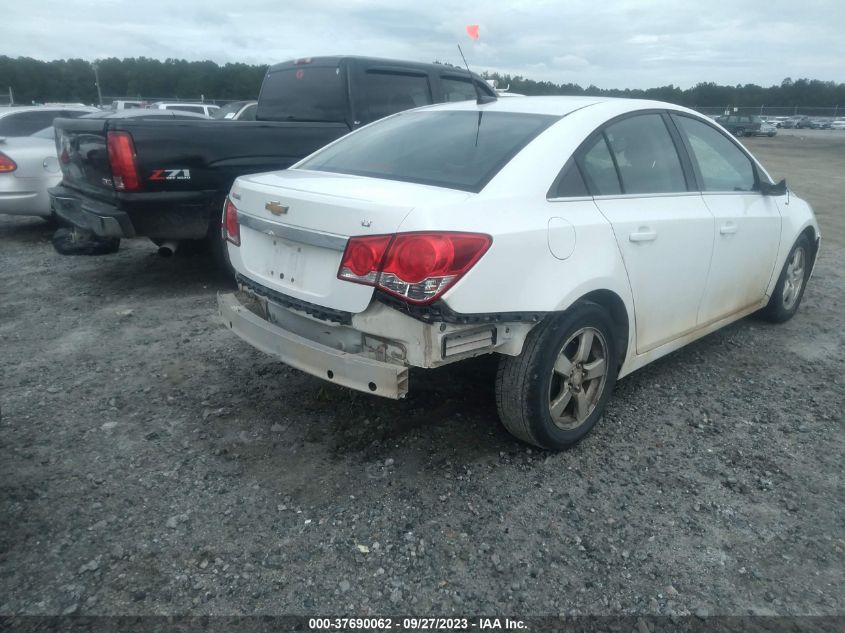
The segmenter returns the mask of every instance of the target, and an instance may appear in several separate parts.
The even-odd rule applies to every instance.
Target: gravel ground
[[[782,175],[817,208],[826,241],[798,317],[780,327],[747,318],[621,380],[604,419],[586,441],[562,454],[542,453],[513,441],[497,421],[492,392],[493,364],[487,361],[413,374],[411,396],[398,403],[344,390],[284,367],[241,342],[215,320],[215,293],[230,287],[201,256],[160,259],[147,241],[126,241],[118,254],[96,258],[58,256],[50,247],[50,228],[36,220],[0,216],[0,614],[391,614],[505,613],[514,614],[845,614],[844,346],[843,341],[845,135],[789,134],[746,141],[778,177]]]

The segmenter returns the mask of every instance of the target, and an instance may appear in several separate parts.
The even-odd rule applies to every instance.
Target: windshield
[[[212,113],[212,118],[219,119],[232,118],[246,102],[241,101],[228,104],[217,110]]]
[[[338,141],[297,166],[301,169],[350,174],[425,184],[475,192],[480,191],[522,148],[559,118],[555,116],[515,113],[468,111],[406,112],[376,123]]]
[[[329,122],[342,123],[346,121],[349,109],[344,74],[338,66],[316,67],[305,64],[298,66],[285,68],[269,73],[263,83],[259,100],[257,116],[258,120]]]

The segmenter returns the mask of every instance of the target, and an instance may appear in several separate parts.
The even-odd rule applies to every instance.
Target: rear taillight
[[[140,181],[137,170],[134,144],[131,136],[128,132],[115,131],[107,133],[107,148],[113,179],[114,188],[119,191],[134,191],[140,189]]]
[[[10,158],[1,152],[0,153],[0,173],[7,173],[15,171],[17,168],[17,164]]]
[[[408,302],[418,304],[430,303],[440,296],[473,266],[490,247],[492,239],[489,235],[469,233],[433,232],[423,232],[349,238],[338,274],[339,279],[375,286]]]
[[[227,196],[222,227],[223,237],[235,246],[240,246],[240,227],[237,214],[237,208]]]

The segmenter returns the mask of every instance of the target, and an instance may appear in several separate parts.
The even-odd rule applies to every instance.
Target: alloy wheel
[[[605,388],[607,374],[608,348],[603,334],[595,328],[585,327],[572,334],[563,345],[554,364],[549,396],[549,411],[556,426],[564,430],[572,430],[584,423],[600,401]]]
[[[794,250],[788,264],[784,280],[782,297],[783,301],[783,305],[786,310],[791,310],[797,301],[804,282],[805,264],[806,259],[804,249],[799,247]]]

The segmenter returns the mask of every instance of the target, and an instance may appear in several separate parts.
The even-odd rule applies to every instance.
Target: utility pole
[[[98,66],[95,62],[92,65],[95,77],[95,84],[97,88],[98,98],[98,103],[101,108],[103,102],[98,73]]]
[[[9,104],[10,106],[14,105],[13,92],[12,88],[10,85],[8,89],[9,93]]]

